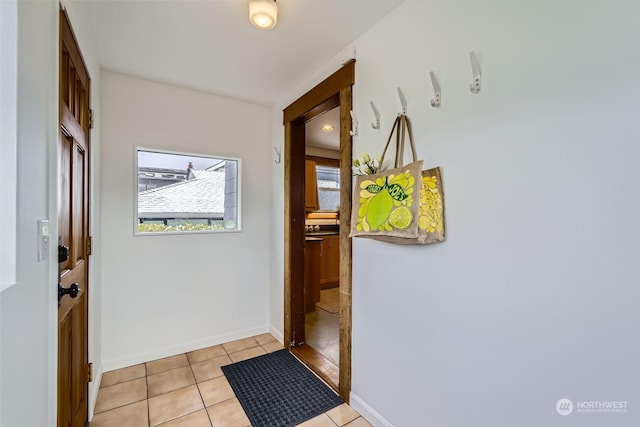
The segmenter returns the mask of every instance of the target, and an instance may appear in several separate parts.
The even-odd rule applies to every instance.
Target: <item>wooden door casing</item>
[[[340,191],[340,234],[339,243],[340,342],[339,369],[332,369],[316,359],[317,352],[308,346],[299,345],[299,334],[304,332],[304,317],[299,317],[299,307],[304,308],[304,300],[299,294],[303,285],[304,272],[299,272],[299,266],[304,266],[304,252],[300,249],[304,242],[305,231],[299,216],[300,209],[304,215],[304,193],[299,187],[299,183],[304,181],[304,153],[300,153],[300,148],[305,146],[304,122],[339,106],[340,110],[340,183],[351,183],[352,142],[350,132],[352,123],[349,111],[353,109],[352,86],[355,82],[355,59],[346,64],[287,107],[283,112],[284,136],[284,179],[285,183],[284,226],[284,338],[286,347],[303,358],[312,369],[329,384],[338,390],[339,394],[348,402],[351,388],[351,294],[352,248],[349,236],[351,212],[352,185],[342,185]]]
[[[58,312],[58,427],[86,427],[88,416],[88,296],[89,287],[88,278],[89,173],[89,136],[90,118],[89,101],[90,80],[65,12],[60,10],[60,53],[59,110],[60,130],[58,142],[58,164],[59,170],[58,193],[58,224],[60,244],[69,247],[69,256],[67,260],[59,264],[61,285],[66,288],[77,282],[80,291],[76,298],[65,296],[61,299]]]

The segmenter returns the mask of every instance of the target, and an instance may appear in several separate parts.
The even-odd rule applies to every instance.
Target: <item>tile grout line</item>
[[[147,398],[146,396],[144,399],[136,400],[107,409],[102,411],[97,412],[96,413],[94,408],[94,416],[100,414],[104,413],[121,408],[141,402],[148,399]],[[144,377],[141,377],[126,381],[124,381],[113,385],[119,385],[138,380],[142,379]],[[145,378],[145,384],[146,382],[146,376]],[[104,387],[107,388],[112,386],[107,386],[109,387]],[[147,393],[144,394],[147,395]]]
[[[149,389],[148,381],[147,368],[147,364],[145,361],[144,366],[145,372],[146,392],[147,397],[146,401],[147,411],[147,427],[151,427],[150,407],[149,396],[149,392],[148,387]]]
[[[193,370],[193,365],[191,362],[191,358],[190,360],[187,354],[187,358],[191,372],[193,376],[196,387],[202,403],[203,404],[203,408],[211,426],[213,426],[213,421],[212,421],[208,411],[207,408],[206,404],[202,395],[202,392],[199,386],[199,383],[196,378],[195,373]],[[204,361],[209,360],[208,358]]]

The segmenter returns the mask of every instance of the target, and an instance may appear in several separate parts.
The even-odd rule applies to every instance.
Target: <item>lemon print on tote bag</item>
[[[381,172],[357,176],[351,225],[351,237],[366,237],[393,243],[406,244],[425,244],[445,241],[444,195],[440,167],[422,171],[422,160],[418,161],[413,141],[410,121],[406,115],[399,115],[395,121],[379,162],[381,166],[395,132],[396,138],[395,168]],[[413,162],[402,166],[406,133],[409,135],[409,146],[412,152]]]

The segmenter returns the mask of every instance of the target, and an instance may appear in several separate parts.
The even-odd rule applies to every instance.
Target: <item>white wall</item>
[[[69,18],[91,80],[90,106],[93,111],[93,127],[90,132],[90,142],[91,146],[90,159],[90,217],[89,232],[93,239],[92,254],[89,265],[89,281],[90,287],[89,294],[89,345],[88,358],[93,364],[94,381],[89,384],[89,413],[92,418],[102,373],[102,315],[101,294],[102,290],[101,247],[101,224],[100,169],[100,125],[101,121],[100,98],[100,69],[91,32],[88,26],[88,20],[84,14],[83,3],[79,1],[64,1],[64,6]]]
[[[16,237],[17,165],[17,137],[16,133],[17,121],[16,111],[17,101],[17,40],[18,34],[17,23],[18,19],[17,2],[4,1],[0,3],[0,68],[0,129],[2,129],[2,139],[0,139],[0,199],[2,203],[0,207],[0,233],[2,237],[0,241],[0,292],[16,283]]]
[[[0,296],[0,423],[3,427],[26,426],[56,426],[57,312],[56,284],[57,280],[56,239],[51,239],[49,260],[37,262],[38,247],[37,224],[38,219],[51,219],[51,235],[57,235],[56,214],[57,199],[56,182],[56,165],[58,58],[58,6],[53,2],[18,2],[17,125],[17,230],[16,285],[3,291]]]
[[[269,251],[271,196],[270,108],[109,72],[102,71],[102,141],[101,148],[102,194],[102,251],[103,287],[102,292],[103,336],[102,351],[105,371],[267,331],[269,323],[268,312]],[[242,232],[197,235],[133,236],[134,170],[134,154],[136,146],[201,154],[237,157],[242,160]]]
[[[357,55],[354,107],[361,120],[360,135],[354,140],[354,152],[380,152],[399,104],[394,88],[401,86],[407,95],[419,154],[427,167],[439,165],[443,168],[449,237],[445,243],[422,247],[402,247],[364,239],[353,239],[353,369],[352,404],[377,425],[414,426],[628,426],[640,424],[640,380],[638,326],[640,322],[640,272],[637,268],[640,206],[637,196],[640,125],[640,50],[639,3],[622,0],[604,3],[486,0],[459,2],[407,0],[355,42]],[[560,397],[580,401],[629,401],[629,412],[620,414],[575,413],[562,418],[554,408]],[[483,72],[481,93],[470,94],[471,71],[468,51],[477,51]],[[435,70],[442,87],[442,107],[434,110],[428,103],[433,96],[428,71]],[[382,112],[382,130],[376,131],[361,123],[371,115],[368,101],[373,100]],[[273,181],[276,202],[281,203],[280,182]],[[274,205],[274,219],[281,212]]]

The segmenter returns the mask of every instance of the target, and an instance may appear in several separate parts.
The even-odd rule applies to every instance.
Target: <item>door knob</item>
[[[59,282],[58,285],[58,303],[60,307],[60,300],[61,300],[63,296],[68,294],[71,298],[76,298],[78,294],[80,291],[80,289],[77,283],[72,284],[68,288],[64,288]]]
[[[59,244],[58,247],[58,262],[61,263],[69,259],[69,248],[63,245]]]

